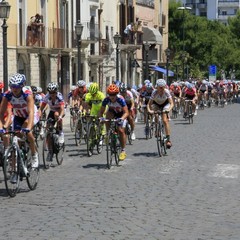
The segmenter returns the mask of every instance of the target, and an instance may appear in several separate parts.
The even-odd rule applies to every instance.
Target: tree
[[[174,54],[173,65],[180,64],[182,60],[179,56],[181,56],[183,49],[183,43],[184,45],[184,49],[188,57],[187,56],[186,64],[190,66],[190,75],[198,77],[203,76],[208,78],[208,69],[209,65],[216,65],[218,70],[218,77],[220,77],[220,70],[222,69],[228,72],[235,68],[236,77],[240,78],[238,69],[240,64],[240,51],[238,47],[240,43],[240,34],[239,30],[240,22],[240,13],[238,13],[236,17],[230,18],[227,26],[215,20],[208,20],[208,18],[191,15],[189,11],[184,11],[184,20],[183,17],[183,11],[179,11],[178,8],[182,4],[175,1],[170,1],[169,10],[169,47]],[[184,42],[182,35],[183,27],[184,25]]]

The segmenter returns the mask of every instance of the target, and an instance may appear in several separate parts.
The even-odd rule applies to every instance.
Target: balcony
[[[135,32],[130,32],[130,33],[127,37],[125,34],[125,37],[123,39],[123,43],[126,44],[138,45],[142,45],[143,41],[143,32],[141,31],[133,31]]]
[[[239,8],[240,1],[238,0],[219,0],[218,3],[218,7],[226,7],[228,8],[235,7]]]
[[[197,5],[198,9],[206,9],[207,7],[207,3],[198,3]]]
[[[25,24],[8,24],[8,45],[14,47],[35,47],[59,49],[60,48],[75,48],[77,45],[75,31],[67,31],[66,29],[54,28],[48,28],[43,24],[29,26]],[[99,32],[97,24],[83,23],[84,27],[82,35],[82,41],[87,44],[92,43],[96,43],[99,39]]]

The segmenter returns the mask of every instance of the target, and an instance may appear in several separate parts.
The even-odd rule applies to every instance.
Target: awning
[[[167,75],[167,70],[163,68],[155,66],[152,66],[151,69],[155,71],[161,72],[165,75]],[[170,70],[168,70],[168,76],[173,77],[174,76],[174,72]]]
[[[143,41],[147,42],[151,44],[156,44],[161,45],[162,43],[163,42],[161,33],[155,28],[151,27],[142,27],[143,33]]]

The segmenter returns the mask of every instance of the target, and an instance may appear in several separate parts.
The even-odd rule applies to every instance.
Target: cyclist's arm
[[[65,114],[65,105],[64,101],[60,103],[59,116],[59,118],[63,118]]]
[[[121,119],[125,120],[129,115],[129,113],[127,105],[123,107],[123,114],[121,118]]]
[[[6,110],[7,114],[3,127],[5,128],[8,128],[10,125],[12,121],[12,108],[11,104],[8,104],[7,111]]]
[[[8,102],[6,97],[3,97],[2,100],[0,110],[0,129],[4,128],[3,127],[4,121],[4,113],[6,112],[7,108]]]
[[[101,106],[100,110],[98,114],[98,117],[103,117],[103,115],[105,111],[106,107],[105,106]]]
[[[34,102],[33,95],[28,95],[27,100],[28,117],[28,119],[26,128],[31,129],[32,129],[32,128],[34,125]]]
[[[174,105],[173,100],[172,98],[168,98],[169,104],[170,102],[170,106],[168,110],[169,111],[171,111]]]
[[[150,98],[147,105],[147,111],[150,113],[154,113],[153,109],[152,111],[151,108],[152,103],[153,105],[153,100]]]

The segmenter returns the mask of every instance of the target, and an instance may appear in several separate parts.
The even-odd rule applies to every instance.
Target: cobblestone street
[[[21,182],[21,190],[15,198],[10,198],[6,195],[2,169],[0,173],[0,196],[1,204],[0,233],[1,239],[8,240],[16,239],[21,240],[75,240],[79,239],[88,240],[127,240],[153,240],[157,239],[162,240],[240,240],[240,186],[239,182],[240,172],[239,155],[240,149],[239,138],[240,126],[239,121],[240,115],[238,103],[222,108],[215,108],[199,110],[193,124],[189,125],[180,115],[178,119],[171,121],[172,132],[171,137],[173,146],[166,157],[158,158],[156,139],[144,140],[143,124],[139,122],[136,128],[136,139],[132,146],[127,145],[127,158],[119,167],[113,166],[109,171],[106,167],[106,155],[105,150],[99,155],[87,156],[86,145],[74,146],[74,134],[70,131],[67,117],[65,134],[66,152],[63,165],[52,167],[48,170],[41,169],[39,184],[35,191],[29,191],[25,182]]]

